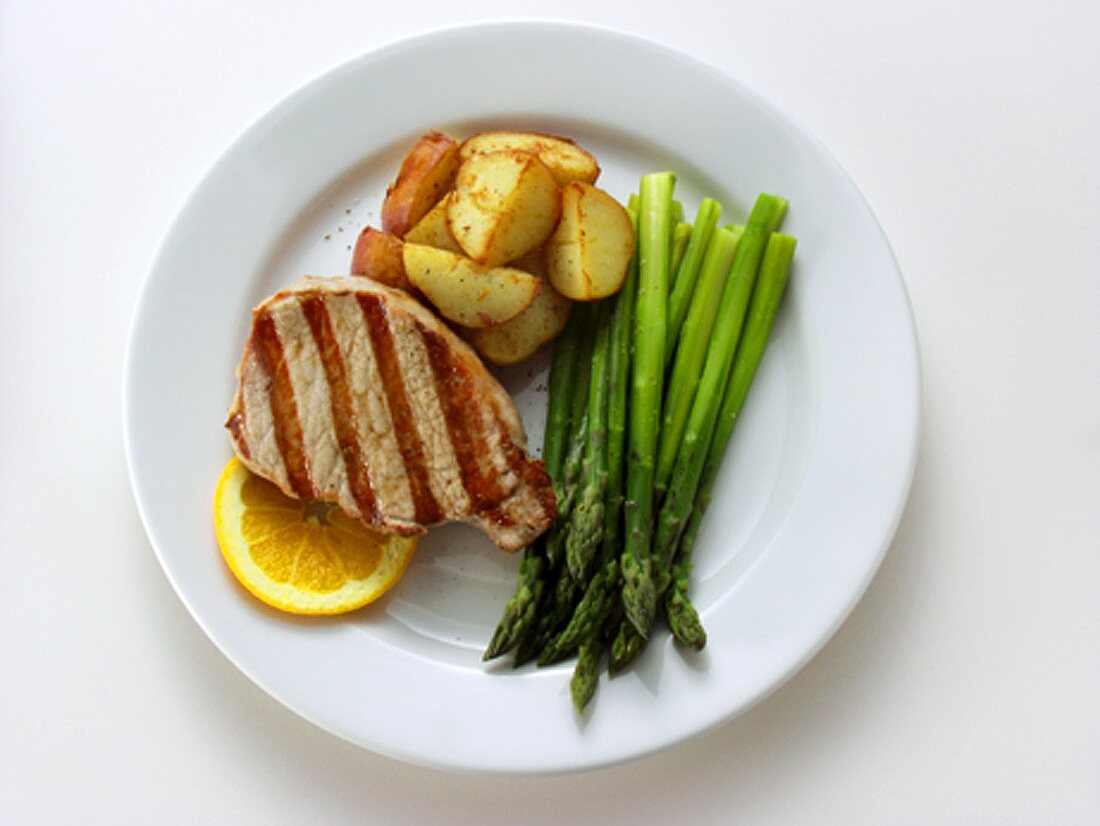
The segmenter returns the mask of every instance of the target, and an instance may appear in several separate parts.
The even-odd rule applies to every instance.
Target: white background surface
[[[508,8],[477,2],[376,7],[366,2],[52,3],[11,0],[0,5],[0,508],[4,533],[0,613],[0,822],[479,823],[629,822],[756,823],[1096,823],[1100,818],[1100,169],[1100,5],[1079,3],[700,3],[513,4]],[[845,626],[808,667],[766,702],[721,729],[652,758],[586,775],[517,780],[449,775],[399,764],[352,747],[296,718],[252,685],[210,644],[175,596],[147,544],[130,495],[121,446],[120,402],[123,351],[134,301],[156,245],[192,186],[230,140],[287,92],[339,61],[396,37],[448,23],[517,15],[589,20],[654,37],[735,73],[801,120],[828,145],[868,197],[893,244],[913,300],[924,360],[924,438],[910,504],[882,571]]]

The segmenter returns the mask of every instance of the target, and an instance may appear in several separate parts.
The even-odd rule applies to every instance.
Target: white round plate
[[[406,40],[354,59],[312,81],[272,109],[230,147],[196,189],[169,230],[145,284],[132,330],[126,371],[125,438],[134,491],[152,546],[181,599],[215,644],[251,679],[292,710],[340,737],[395,758],[446,769],[522,773],[577,770],[628,760],[683,740],[741,713],[785,681],[823,645],[859,599],[887,549],[905,502],[914,465],[918,427],[918,356],[910,309],[890,248],[865,201],[837,163],[805,129],[741,83],[685,55],[633,36],[563,23],[508,23],[452,29]],[[677,193],[690,215],[704,193],[723,201],[728,221],[743,220],[757,192],[782,193],[792,204],[784,229],[800,239],[790,291],[725,464],[698,545],[693,594],[710,635],[702,654],[682,653],[660,629],[633,670],[602,685],[586,716],[575,717],[567,694],[571,663],[546,669],[482,663],[480,654],[511,590],[519,557],[503,554],[471,528],[449,527],[429,533],[403,581],[384,600],[345,618],[303,621],[266,609],[239,588],[220,559],[211,522],[212,489],[231,449],[223,426],[252,305],[301,274],[344,274],[359,227],[378,222],[381,197],[407,146],[428,127],[465,135],[490,126],[532,129],[570,135],[594,153],[604,168],[601,185],[624,200],[644,172],[668,168],[678,175]],[[519,403],[533,445],[542,444],[544,356],[501,376]]]

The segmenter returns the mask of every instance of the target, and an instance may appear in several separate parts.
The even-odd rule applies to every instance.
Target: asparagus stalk
[[[642,636],[630,620],[624,616],[618,625],[617,631],[611,645],[609,660],[609,674],[614,676],[620,673],[638,657],[647,642],[646,637]]]
[[[569,440],[570,424],[573,419],[573,388],[576,375],[576,369],[588,331],[589,313],[585,305],[573,307],[565,328],[554,344],[548,384],[548,409],[542,456],[548,473],[555,482],[560,479],[562,465]]]
[[[607,486],[608,490],[605,526],[605,553],[618,553],[618,544],[621,538],[621,521],[624,493],[624,449],[626,445],[627,414],[631,361],[633,345],[633,329],[638,273],[638,247],[630,261],[623,286],[617,296],[611,320],[612,336],[609,366],[610,390],[608,401],[608,436],[607,445],[608,467]],[[637,227],[638,211],[636,199],[632,196],[628,211],[633,224]]]
[[[658,517],[654,554],[657,560],[656,582],[666,587],[669,568],[683,529],[691,510],[723,402],[723,394],[730,376],[735,353],[766,242],[785,214],[787,202],[775,196],[759,195],[735,254],[731,273],[723,290],[716,324],[699,383],[671,474],[671,482]]]
[[[607,403],[610,387],[611,328],[609,310],[611,305],[605,301],[599,305],[595,343],[592,352],[587,404],[588,429],[583,467],[583,481],[571,518],[566,544],[566,561],[570,572],[580,585],[587,581],[591,562],[605,534],[604,522],[605,498],[608,473],[608,460],[606,446],[608,407]]]
[[[696,282],[714,231],[722,211],[722,205],[712,198],[704,198],[700,204],[682,260],[675,272],[669,303],[665,356],[666,366],[670,359],[689,309],[696,286]]]
[[[605,645],[604,641],[597,637],[581,645],[578,653],[578,657],[570,683],[570,692],[573,705],[577,715],[582,714],[585,708],[593,697],[598,686],[599,672],[599,664]]]
[[[731,436],[764,353],[777,312],[789,280],[791,264],[797,242],[795,238],[780,232],[773,232],[769,238],[743,336],[736,355],[729,385],[726,391],[707,464],[704,469],[702,490],[708,497],[728,440]]]
[[[693,226],[682,221],[674,227],[670,257],[670,272],[669,277],[671,292],[674,288],[676,279],[691,237]]]
[[[665,595],[664,602],[670,630],[677,641],[697,651],[702,650],[706,646],[707,636],[697,611],[692,603],[688,594],[688,582],[690,574],[690,556],[686,556],[682,565],[679,556],[673,567],[671,582]]]
[[[796,240],[790,236],[778,232],[772,234],[768,241],[741,342],[738,348],[701,474],[690,521],[680,542],[672,573],[672,581],[665,601],[670,627],[677,640],[698,650],[705,645],[706,637],[697,613],[686,594],[695,539],[704,514],[711,501],[714,485],[725,451],[736,425],[763,355],[789,278]]]
[[[566,545],[572,526],[572,517],[588,436],[587,400],[592,346],[590,328],[586,323],[585,330],[586,340],[577,363],[571,403],[574,417],[574,424],[569,449],[562,464],[561,496],[558,503],[558,517],[546,535],[546,567],[543,575],[549,580],[542,590],[542,597],[537,610],[538,621],[528,625],[521,637],[517,637],[517,648],[513,664],[518,667],[535,657],[559,631],[571,615],[578,597],[576,585],[566,566],[560,563],[566,551]],[[591,312],[591,305],[585,305],[581,312]]]
[[[538,656],[540,665],[546,665],[558,660],[546,655],[555,639],[570,619],[582,594],[581,590],[565,565],[561,565],[557,571],[557,580],[552,588],[547,588],[546,603],[540,606],[537,623],[532,634],[524,639],[518,647],[514,656],[514,663],[517,667]]]
[[[722,228],[714,229],[706,252],[688,313],[682,329],[668,385],[660,434],[656,484],[658,498],[667,489],[709,346],[725,284],[729,275],[741,233]]]
[[[595,638],[613,608],[619,589],[619,563],[617,558],[607,559],[589,582],[567,625],[547,646],[539,655],[540,665],[555,662],[566,656],[579,646]]]
[[[550,372],[547,425],[544,434],[543,457],[560,502],[562,492],[561,477],[564,449],[573,419],[573,384],[577,374],[577,364],[585,345],[589,315],[586,308],[579,308],[571,316],[565,330],[555,343]],[[544,589],[549,567],[546,557],[546,538],[541,538],[525,549],[518,574],[516,588],[504,609],[483,656],[486,660],[497,657],[511,649],[532,623]]]
[[[587,438],[587,404],[593,342],[591,334],[593,306],[588,304],[572,309],[584,317],[583,334],[584,340],[579,349],[580,353],[574,367],[575,373],[569,405],[571,413],[568,447],[562,463],[560,482],[556,488],[558,517],[546,535],[546,555],[551,568],[556,567],[563,556],[571,522],[571,515],[575,504],[582,472]]]
[[[562,559],[571,524],[571,517],[576,499],[579,478],[583,468],[583,459],[587,437],[588,423],[587,412],[583,411],[575,425],[571,444],[562,466],[562,482],[557,503],[557,519],[545,535],[545,555],[550,568],[555,568]]]
[[[635,324],[635,356],[630,397],[625,541],[620,563],[623,580],[623,608],[638,629],[647,631],[656,609],[657,598],[651,554],[652,522],[654,502],[653,488],[664,368],[664,348],[666,340],[671,204],[675,178],[671,172],[647,174],[641,180],[638,243],[639,253],[639,272]]]
[[[511,650],[533,621],[545,586],[544,577],[547,565],[544,553],[544,543],[538,542],[525,550],[518,574],[515,592],[506,604],[500,619],[483,654],[483,660],[490,660]]]

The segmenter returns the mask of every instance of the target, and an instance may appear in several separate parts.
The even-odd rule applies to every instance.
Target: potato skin
[[[459,152],[462,162],[475,154],[506,149],[517,149],[535,154],[551,170],[560,186],[575,181],[595,183],[601,171],[595,157],[567,137],[535,132],[520,132],[499,130],[483,132],[466,139],[460,146]]]
[[[350,270],[352,275],[364,276],[383,284],[405,291],[419,298],[420,294],[407,276],[403,259],[401,240],[390,234],[369,226],[361,231],[354,248]]]
[[[589,301],[604,298],[617,292],[622,285],[635,243],[635,233],[628,214],[621,204],[603,190],[581,182],[573,182],[563,187],[561,220],[545,246],[546,264],[550,282],[563,295],[574,300]]]
[[[561,191],[551,171],[533,154],[517,150],[504,150],[474,155],[461,164],[446,208],[448,231],[468,257],[482,265],[491,266],[509,262],[542,245],[557,224],[561,209]]]
[[[432,130],[421,135],[403,160],[396,179],[387,190],[382,206],[382,229],[401,239],[451,188],[460,163],[457,141],[441,132]]]
[[[503,323],[519,315],[534,301],[542,286],[542,280],[530,273],[510,267],[486,267],[453,252],[407,242],[403,247],[403,260],[408,278],[426,297],[444,318],[468,328],[481,328]]]

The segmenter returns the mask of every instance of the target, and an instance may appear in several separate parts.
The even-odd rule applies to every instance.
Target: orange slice
[[[214,500],[214,521],[218,540],[225,562],[244,587],[266,604],[294,614],[335,614],[354,610],[379,598],[401,578],[416,548],[417,538],[386,534],[369,529],[332,505],[297,500],[285,496],[275,485],[250,473],[236,457],[226,465],[217,485]]]

